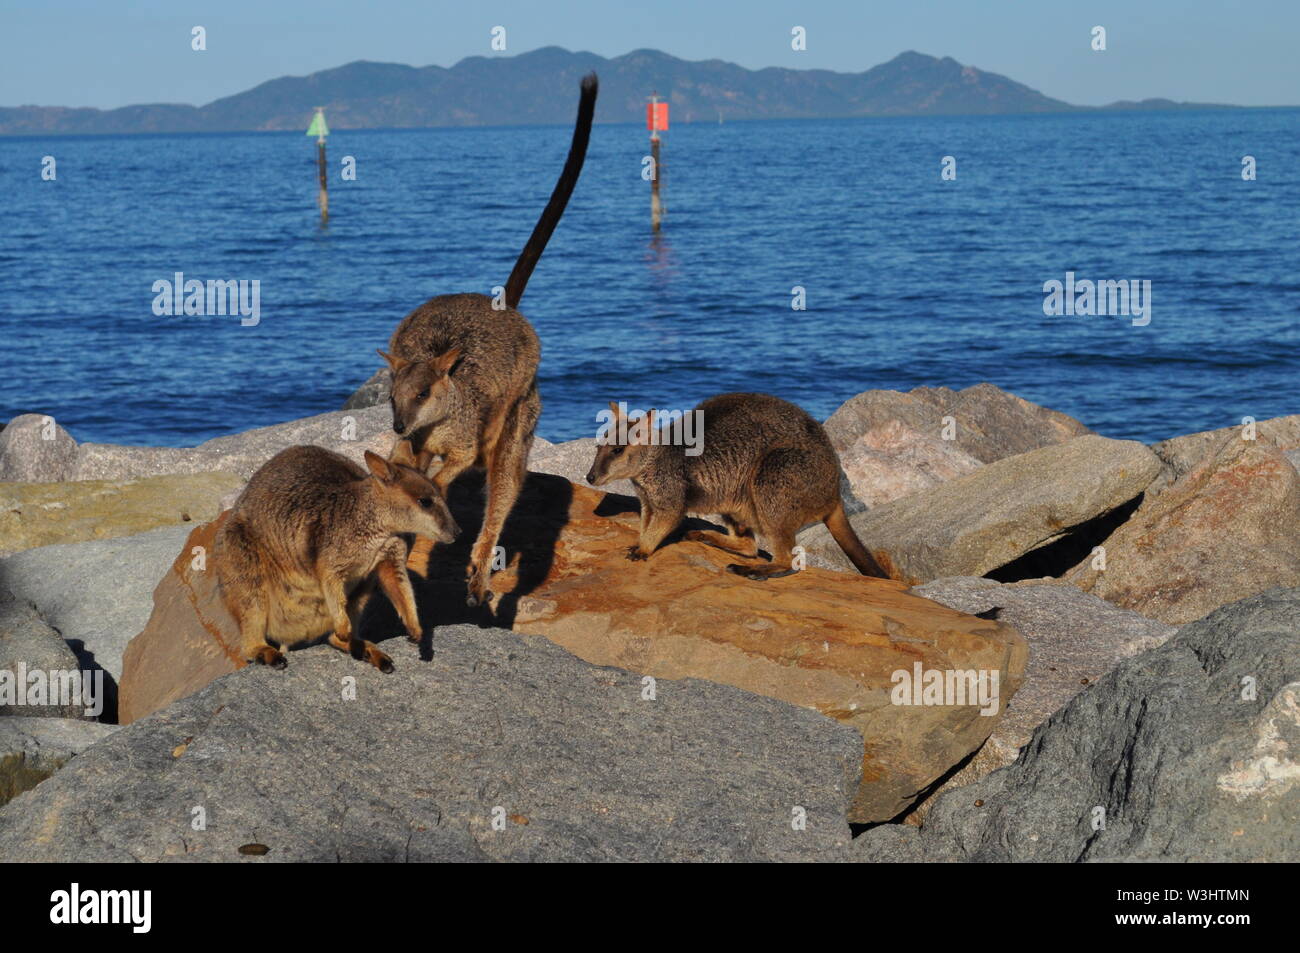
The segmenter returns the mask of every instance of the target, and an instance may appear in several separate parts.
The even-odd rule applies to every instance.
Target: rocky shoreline
[[[640,565],[620,558],[637,525],[628,485],[603,494],[582,485],[595,438],[534,445],[528,483],[502,538],[509,561],[494,577],[495,615],[464,608],[463,575],[468,543],[438,548],[416,587],[420,612],[435,628],[421,649],[387,638],[398,672],[385,677],[320,646],[292,653],[285,673],[242,667],[203,558],[223,512],[259,465],[286,446],[313,442],[359,460],[365,450],[387,454],[392,437],[382,375],[367,382],[342,410],[176,449],[83,444],[42,414],[13,418],[0,438],[0,860],[1066,860],[1300,860],[1300,414],[1172,438],[1150,446],[1098,436],[1078,421],[987,385],[860,393],[825,421],[845,473],[844,497],[856,531],[892,580],[859,577],[820,524],[799,534],[808,568],[761,584],[723,572],[724,555],[698,543],[676,542]],[[102,672],[106,708],[91,718],[77,705],[7,703],[4,672]],[[917,703],[896,691],[899,672],[985,672],[997,686],[996,705]],[[472,479],[453,489],[452,508],[470,540],[483,505]],[[398,631],[388,604],[379,599],[364,623],[383,639]],[[271,848],[261,859],[237,852],[247,842]],[[203,807],[205,830],[190,827],[191,808]]]

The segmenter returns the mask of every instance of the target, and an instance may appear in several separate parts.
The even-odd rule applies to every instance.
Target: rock
[[[1300,861],[1300,589],[1275,590],[1233,604],[1187,626],[1160,647],[1124,661],[1041,726],[1014,765],[939,797],[920,831],[893,825],[868,831],[853,843],[851,855],[873,861],[1073,862],[1078,861],[1219,862]],[[1096,819],[1104,819],[1104,829],[1093,829]]]
[[[121,675],[122,655],[130,639],[143,628],[150,616],[152,591],[173,560],[194,525],[186,524],[127,537],[43,547],[0,559],[0,586],[8,587],[17,598],[35,606],[42,619],[60,633],[84,670],[105,669],[111,704],[115,704],[116,684]]]
[[[935,439],[943,439],[947,416],[953,419],[952,444],[975,460],[986,463],[1060,443],[1093,432],[1078,421],[1062,413],[1038,406],[985,382],[962,390],[921,387],[906,393],[871,389],[848,400],[824,423],[837,452],[843,456],[865,434],[894,422],[904,425],[907,430]]]
[[[360,462],[366,449],[387,456],[395,440],[391,427],[391,412],[385,405],[361,410],[333,412],[211,439],[194,448],[156,448],[86,443],[81,445],[73,479],[119,480],[175,473],[199,473],[219,470],[235,474],[246,480],[264,463],[281,450],[297,444],[313,444],[326,447]]]
[[[891,421],[866,431],[840,454],[841,465],[855,495],[870,508],[889,502],[969,473],[982,466],[981,462],[960,449],[952,442],[919,432],[898,421]]]
[[[531,473],[503,535],[508,567],[493,575],[494,624],[545,637],[587,661],[663,678],[704,678],[814,709],[857,728],[869,741],[863,777],[850,817],[865,822],[889,819],[908,807],[919,792],[985,741],[998,717],[979,715],[979,705],[909,707],[890,704],[894,673],[923,669],[997,672],[1002,703],[1013,695],[1025,666],[1025,642],[1011,628],[996,622],[972,618],[909,594],[898,583],[814,570],[760,583],[724,571],[731,556],[694,541],[670,544],[643,563],[628,562],[625,553],[636,537],[639,518],[623,499],[573,485],[559,477]],[[126,652],[119,714],[124,723],[158,710],[239,666],[240,660],[236,630],[220,602],[211,565],[196,571],[187,555],[196,545],[210,549],[218,524],[197,528],[154,593],[155,612]],[[465,567],[482,511],[481,487],[472,480],[457,481],[449,502],[463,533],[455,545],[436,547],[425,579],[415,578],[420,615],[437,655],[443,625],[485,619],[481,610],[465,608]],[[370,639],[400,632],[387,600],[375,599],[360,625]]]
[[[1284,454],[1288,460],[1295,467],[1300,471],[1300,449],[1298,449],[1285,451]]]
[[[1143,444],[1089,435],[984,465],[970,474],[850,517],[852,524],[868,549],[891,577],[913,584],[952,575],[982,576],[1057,542],[1065,543],[1073,530],[1110,513],[1137,497],[1160,470],[1159,460]],[[816,525],[798,535],[811,565],[855,572],[824,526]]]
[[[857,732],[813,712],[732,688],[696,680],[658,680],[654,700],[646,700],[640,675],[586,665],[544,640],[465,625],[440,630],[431,661],[421,661],[410,643],[392,646],[397,672],[387,676],[325,646],[291,653],[287,669],[246,668],[95,745],[37,788],[0,810],[0,861],[241,860],[240,845],[264,843],[267,861],[759,861],[808,859],[848,850],[850,831],[844,815],[856,787],[863,745]],[[191,830],[190,811],[205,808],[207,830]],[[793,829],[796,808],[807,814],[806,830]],[[341,687],[355,677],[356,700],[348,700]]]
[[[962,612],[977,615],[995,610],[997,619],[1015,628],[1027,641],[1030,649],[1025,681],[992,734],[972,760],[945,782],[942,791],[970,783],[1013,762],[1036,728],[1088,686],[1097,681],[1121,661],[1163,644],[1179,630],[1175,627],[1120,608],[1056,580],[1002,584],[987,578],[954,577],[936,580],[914,589],[914,593]],[[922,814],[929,801],[921,803],[916,813]]]
[[[363,409],[381,405],[386,405],[391,394],[391,376],[387,366],[378,370],[356,391],[352,394],[340,409],[345,411]]]
[[[586,486],[585,478],[594,460],[597,446],[596,437],[584,437],[556,444],[551,444],[541,447],[534,447],[529,459],[528,468],[535,472],[557,475],[581,486]],[[636,491],[629,480],[619,480],[602,487],[602,491],[634,497]]]
[[[1229,437],[1241,438],[1245,432],[1244,426],[1238,425],[1173,438],[1152,445],[1152,449],[1165,465],[1160,475],[1153,483],[1149,492],[1154,495],[1190,472],[1217,452]],[[1253,426],[1256,439],[1272,444],[1284,451],[1300,451],[1300,415],[1291,415],[1259,421]]]
[[[11,483],[0,484],[0,556],[46,545],[135,534],[159,527],[209,521],[220,511],[219,500],[228,492],[242,487],[244,480],[232,474],[215,472],[112,481],[82,481]]]
[[[117,730],[117,726],[88,721],[53,717],[36,719],[0,718],[0,807],[20,794],[37,786],[75,756]]]
[[[0,432],[0,482],[17,481],[26,482],[69,479],[74,467],[77,454],[77,442],[49,416],[38,414],[24,414],[14,417]]]
[[[12,673],[16,684],[26,686],[28,677],[32,672],[43,672],[48,682],[48,674],[78,670],[78,659],[58,633],[43,621],[30,605],[13,597],[11,593],[0,589],[0,669]],[[79,704],[7,704],[0,699],[0,716],[19,716],[53,718],[81,718],[87,706]]]
[[[1174,625],[1198,619],[1218,607],[1275,586],[1300,586],[1300,475],[1278,449],[1262,440],[1247,442],[1232,433],[1197,467],[1159,494],[1145,501],[1135,514],[1104,541],[1105,571],[1093,568],[1094,559],[1085,559],[1062,578],[1111,602]]]

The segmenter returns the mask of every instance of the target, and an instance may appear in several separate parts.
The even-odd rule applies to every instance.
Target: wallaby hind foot
[[[276,669],[284,669],[287,665],[287,660],[283,653],[268,644],[264,645],[253,650],[251,656],[247,658],[249,662],[271,666]]]
[[[785,567],[775,566],[750,566],[739,564],[728,564],[727,570],[742,577],[757,581],[779,578],[796,574],[799,571],[790,566]]]
[[[391,674],[395,669],[391,658],[375,646],[372,642],[354,637],[346,639],[332,632],[328,639],[328,643],[339,650],[346,652],[359,661],[365,660],[385,674]]]

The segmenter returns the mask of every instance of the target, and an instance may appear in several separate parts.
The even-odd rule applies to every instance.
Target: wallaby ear
[[[437,372],[443,374],[449,374],[461,357],[462,351],[460,347],[454,347],[439,355],[430,362]]]
[[[615,421],[621,417],[621,407],[616,403],[612,401],[609,403],[609,407],[614,416]]]
[[[413,468],[417,466],[417,457],[413,450],[412,442],[407,439],[401,439],[395,444],[389,456],[389,463],[407,466]]]
[[[402,358],[391,355],[385,352],[381,349],[377,349],[377,353],[384,359],[393,373],[396,373],[409,364],[410,362]]]
[[[651,445],[654,426],[655,410],[650,410],[637,419],[630,434],[629,442],[638,445]]]
[[[364,458],[369,471],[377,478],[384,481],[391,481],[395,475],[392,466],[387,460],[372,452],[367,449],[364,453]]]

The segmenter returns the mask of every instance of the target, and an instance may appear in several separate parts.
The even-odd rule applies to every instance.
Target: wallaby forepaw
[[[642,551],[638,545],[634,545],[629,547],[626,553],[626,558],[630,561],[643,561],[647,559],[649,555]]]
[[[385,655],[381,655],[379,659],[372,662],[382,673],[389,674],[394,673],[395,669],[392,659]]]

